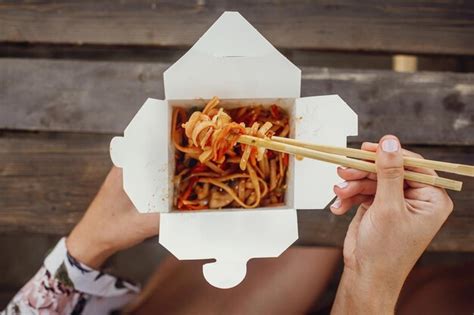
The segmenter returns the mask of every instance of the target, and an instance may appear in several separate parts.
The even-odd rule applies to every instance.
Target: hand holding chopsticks
[[[279,142],[311,149],[323,152],[330,153],[337,155],[343,155],[345,156],[359,159],[375,161],[376,153],[362,150],[325,145],[320,145],[298,141],[293,139],[273,136],[272,140]],[[440,171],[474,177],[474,166],[446,162],[408,157],[404,157],[404,166],[427,168]]]
[[[276,151],[287,153],[353,168],[374,173],[376,173],[376,167],[374,163],[363,161],[358,159],[370,160],[374,161],[376,155],[372,152],[354,149],[314,144],[302,142],[290,138],[274,137],[270,139],[259,138],[246,135],[241,135],[238,141],[240,143],[262,147]],[[438,161],[419,159],[411,157],[404,157],[404,165],[407,166],[427,168],[453,173],[470,176],[474,176],[474,167],[472,166]],[[441,177],[419,173],[411,171],[405,171],[405,179],[430,185],[452,190],[460,191],[462,187],[462,182]]]

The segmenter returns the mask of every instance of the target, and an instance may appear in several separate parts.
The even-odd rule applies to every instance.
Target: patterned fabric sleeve
[[[67,251],[64,237],[59,242],[45,260],[44,264],[32,279],[18,292],[0,315],[8,315],[13,314],[30,315],[89,314],[107,314],[122,307],[138,294],[139,287],[131,283],[88,267],[74,259]]]

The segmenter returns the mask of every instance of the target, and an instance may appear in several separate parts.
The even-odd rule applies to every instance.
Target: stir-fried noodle
[[[289,158],[287,154],[267,150],[238,143],[238,138],[244,134],[263,138],[275,135],[287,137],[289,133],[289,121],[287,113],[277,105],[266,106],[260,105],[240,107],[227,110],[218,107],[219,99],[215,97],[200,111],[190,112],[183,108],[174,108],[172,122],[172,138],[176,151],[176,164],[174,180],[174,206],[180,210],[215,209],[229,207],[251,208],[283,205],[286,188],[286,176]]]

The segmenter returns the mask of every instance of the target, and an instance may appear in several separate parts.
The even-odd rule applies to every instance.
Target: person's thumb
[[[377,189],[374,203],[380,203],[386,206],[394,206],[403,204],[404,196],[403,185],[404,187],[404,176],[403,157],[400,143],[398,139],[394,136],[389,135],[382,138],[377,149],[376,158],[377,180]]]

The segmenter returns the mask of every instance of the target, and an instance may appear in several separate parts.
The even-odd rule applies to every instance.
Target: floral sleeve
[[[67,251],[64,237],[59,242],[45,260],[43,265],[33,278],[15,295],[4,311],[0,312],[0,315],[20,314],[27,315],[84,314],[107,314],[122,307],[138,294],[139,289],[136,285],[113,276],[88,267],[74,259]]]

